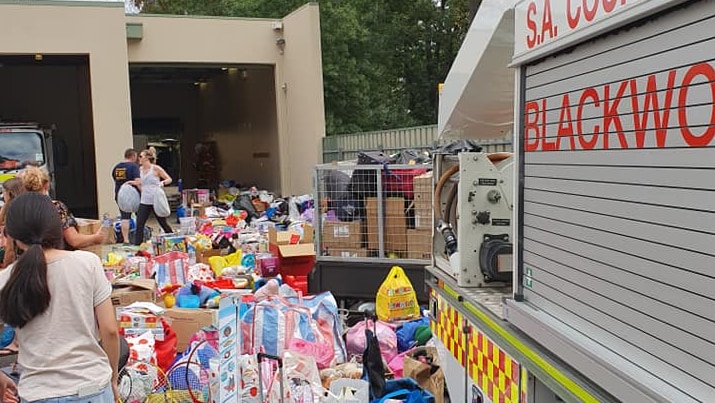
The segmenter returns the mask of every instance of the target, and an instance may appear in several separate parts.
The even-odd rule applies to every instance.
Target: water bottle
[[[181,194],[183,190],[183,181],[180,177],[177,182],[177,186],[179,194]]]
[[[102,216],[102,227],[106,228],[110,228],[112,225],[112,221],[111,217],[108,213],[104,213]]]

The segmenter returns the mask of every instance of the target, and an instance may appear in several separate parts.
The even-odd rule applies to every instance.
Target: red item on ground
[[[284,275],[283,277],[284,283],[291,287],[293,289],[300,292],[304,295],[308,295],[308,276],[302,276]]]
[[[203,285],[206,287],[211,288],[215,290],[228,289],[234,289],[235,287],[233,282],[234,281],[229,278],[220,278],[214,281],[206,282]]]

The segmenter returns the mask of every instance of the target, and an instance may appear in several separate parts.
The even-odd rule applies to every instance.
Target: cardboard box
[[[189,341],[192,336],[201,329],[212,325],[218,327],[218,310],[214,309],[193,309],[171,308],[164,311],[164,317],[177,335],[177,350],[181,352],[185,351],[188,346]]]
[[[197,253],[196,258],[196,262],[204,264],[209,265],[209,258],[216,256],[221,256],[221,250],[219,249],[210,249],[206,250],[199,250]]]
[[[414,211],[414,228],[420,230],[431,230],[432,226],[434,213],[433,212],[432,201],[434,197],[434,190],[432,182],[432,171],[414,178],[414,194],[415,194],[413,207]]]
[[[163,341],[165,336],[164,328],[160,318],[156,313],[148,309],[139,309],[117,308],[117,321],[120,335],[126,337],[136,337],[150,331],[154,336],[156,340]]]
[[[209,203],[210,199],[210,194],[208,189],[184,189],[182,192],[182,204],[185,206],[190,206],[194,204],[204,204]]]
[[[384,200],[383,210],[384,218],[382,221],[384,230],[383,236],[385,251],[407,251],[407,224],[405,212],[405,199],[400,197],[389,197]],[[366,234],[368,249],[379,250],[378,206],[377,198],[365,198],[367,222]]]
[[[293,231],[278,231],[274,228],[269,228],[269,237],[270,251],[276,256],[280,257],[280,270],[281,274],[288,275],[303,276],[308,274],[313,270],[315,259],[315,246],[313,245],[314,231],[313,227],[308,224],[304,224],[302,239],[300,233]]]
[[[430,260],[432,256],[433,243],[432,240],[432,235],[431,231],[417,230],[409,229],[411,230],[407,230],[407,243],[408,241],[407,258],[409,259]]]
[[[100,228],[102,223],[100,220],[81,218],[76,218],[77,225],[77,229],[78,233],[85,235],[92,235],[96,233]]]
[[[362,224],[359,220],[352,222],[324,222],[323,231],[323,236],[321,240],[323,248],[335,248],[358,249],[361,247],[362,239]]]
[[[419,176],[416,176],[413,180],[414,193],[414,197],[415,201],[419,200],[429,202],[426,204],[431,204],[431,200],[433,199],[434,189],[432,183],[432,171]]]
[[[110,296],[113,305],[118,307],[130,305],[135,302],[154,302],[156,299],[156,282],[152,279],[135,279],[128,282],[116,284]]]
[[[84,235],[94,235],[100,229],[102,222],[98,220],[82,218],[76,218],[77,226],[77,233]],[[94,245],[80,249],[91,252],[97,255],[102,259],[102,245]],[[111,230],[107,232],[115,232]]]
[[[353,258],[367,258],[367,250],[363,248],[349,249],[332,247],[326,250],[328,256],[334,257]]]
[[[313,243],[314,235],[314,230],[312,226],[308,224],[303,224],[302,228],[303,232],[302,237],[300,232],[294,231],[279,231],[274,227],[268,227],[269,243],[272,245],[294,245],[300,243],[304,244]]]
[[[433,226],[433,222],[434,212],[431,204],[431,200],[418,200],[416,199],[413,206],[414,212],[414,225],[416,230],[422,230],[431,231]]]

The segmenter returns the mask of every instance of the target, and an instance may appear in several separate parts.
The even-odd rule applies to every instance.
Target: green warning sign
[[[533,283],[532,277],[533,273],[532,269],[528,267],[525,268],[524,279],[524,287],[529,288],[527,289],[532,289]]]

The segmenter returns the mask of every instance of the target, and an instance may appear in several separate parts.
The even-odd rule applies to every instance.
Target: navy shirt
[[[139,168],[136,163],[129,162],[121,162],[114,167],[112,171],[112,176],[115,182],[115,199],[117,195],[120,188],[124,183],[135,179],[140,176]]]

